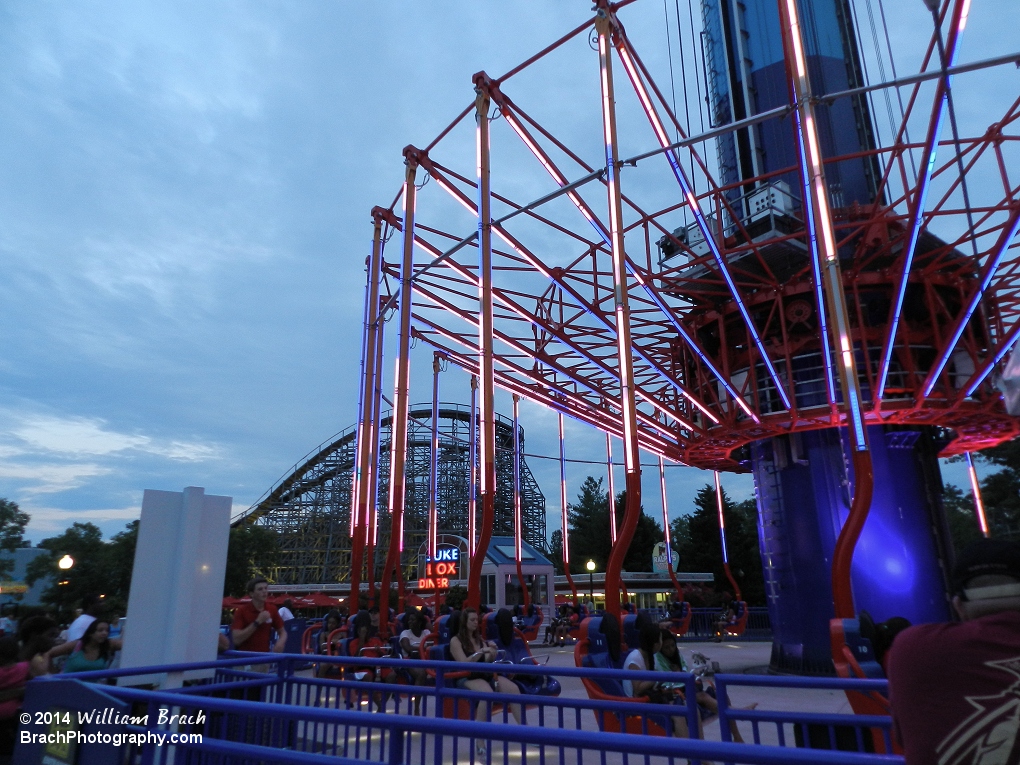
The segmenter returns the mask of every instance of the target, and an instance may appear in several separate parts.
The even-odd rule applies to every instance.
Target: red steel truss
[[[1018,421],[1007,414],[992,380],[1020,332],[1020,142],[1017,88],[982,103],[980,129],[956,139],[943,130],[947,76],[958,92],[989,71],[1020,64],[1020,54],[942,69],[934,38],[919,72],[909,78],[823,96],[830,100],[897,86],[906,108],[894,139],[868,153],[880,171],[880,190],[872,206],[829,207],[824,220],[813,221],[797,189],[787,204],[754,218],[738,201],[748,187],[766,188],[783,172],[810,177],[810,168],[793,167],[727,187],[717,181],[708,158],[720,133],[780,119],[793,131],[792,105],[693,136],[677,117],[623,26],[626,4],[599,2],[595,15],[501,78],[476,73],[466,109],[428,145],[404,150],[412,208],[414,231],[404,232],[400,193],[393,204],[373,212],[404,237],[404,253],[385,252],[374,281],[382,307],[372,317],[407,302],[399,286],[411,284],[410,337],[427,344],[479,380],[482,402],[490,368],[492,384],[625,440],[623,446],[705,469],[743,471],[741,447],[759,438],[848,424],[836,367],[839,352],[823,334],[827,313],[810,251],[825,226],[838,254],[850,344],[864,424],[935,425],[951,431],[943,456],[984,449],[1020,434]],[[562,104],[530,101],[524,75],[556,78],[552,54],[590,56],[592,89],[573,89],[567,117]],[[413,241],[411,280],[400,267]],[[628,480],[628,494],[640,496],[639,484]],[[479,206],[492,210],[480,227]],[[485,266],[480,272],[479,230]],[[406,385],[406,358],[398,382]],[[951,54],[959,35],[948,35]]]

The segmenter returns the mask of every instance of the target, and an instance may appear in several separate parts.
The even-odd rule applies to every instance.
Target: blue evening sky
[[[369,251],[371,206],[390,204],[402,179],[401,147],[426,143],[473,98],[470,76],[481,68],[497,76],[585,19],[591,4],[584,0],[311,2],[174,2],[53,0],[0,6],[0,495],[15,500],[32,516],[28,537],[37,542],[76,521],[93,521],[109,535],[137,516],[144,488],[176,490],[191,484],[234,497],[235,512],[251,504],[309,450],[356,420],[365,258]],[[525,102],[571,110],[571,99],[598,99],[587,87],[598,62],[584,43],[516,91]],[[1000,26],[1011,1],[975,2],[961,60],[980,59],[1019,48],[1016,25]],[[899,75],[915,71],[930,23],[921,0],[886,0]],[[647,63],[669,85],[663,3],[644,0],[620,13]],[[527,403],[521,409],[530,452],[556,455],[555,416]],[[688,511],[695,490],[711,481],[710,472],[669,468],[670,514]],[[603,440],[583,425],[569,424],[568,457],[603,460]],[[550,504],[549,529],[558,528],[558,468],[554,462],[530,461]],[[428,399],[430,353],[415,350],[414,400]],[[444,399],[467,400],[467,377],[454,370],[444,377]],[[724,476],[724,486],[738,500],[752,495],[748,476]],[[657,475],[648,471],[645,510],[659,514]],[[600,466],[571,465],[569,497],[586,474],[603,475]],[[629,141],[635,149],[653,148],[648,130]],[[497,408],[509,416],[509,399],[501,393]],[[388,388],[393,358],[387,348]]]

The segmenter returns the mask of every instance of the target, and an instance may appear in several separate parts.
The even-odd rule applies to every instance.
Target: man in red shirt
[[[277,637],[273,652],[284,652],[286,645],[286,635],[284,624],[275,607],[267,603],[268,583],[265,578],[258,577],[248,583],[247,590],[252,602],[239,606],[235,611],[231,627],[233,641],[236,651],[269,652],[271,632],[275,629]]]
[[[889,653],[887,667],[894,724],[904,748],[907,765],[974,765],[1020,763],[1020,543],[986,539],[969,546],[959,557],[954,573],[954,607],[962,622],[919,625],[903,631],[896,638]]]

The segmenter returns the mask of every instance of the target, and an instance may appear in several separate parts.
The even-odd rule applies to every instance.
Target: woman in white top
[[[623,668],[628,670],[651,671],[655,669],[655,656],[662,648],[661,630],[658,625],[648,620],[642,620],[639,629],[639,648],[632,650],[624,661]],[[632,697],[648,697],[658,684],[655,680],[636,680],[622,680],[625,694]],[[687,737],[689,729],[686,718],[679,716],[672,716],[674,736]],[[661,693],[647,700],[652,703],[665,702]]]
[[[425,628],[425,618],[419,610],[413,610],[407,617],[408,628],[400,633],[399,642],[404,658],[413,659],[421,659],[421,642],[430,635],[430,631]],[[413,680],[413,685],[425,685],[427,681],[427,674],[425,668],[413,668],[408,670]]]

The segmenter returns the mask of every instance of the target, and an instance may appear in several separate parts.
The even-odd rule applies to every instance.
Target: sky
[[[582,0],[312,2],[94,2],[54,1],[0,5],[0,464],[0,496],[15,500],[31,517],[27,537],[36,543],[78,521],[93,521],[109,536],[139,515],[143,490],[197,486],[233,497],[235,513],[249,506],[316,446],[356,421],[364,280],[373,205],[390,205],[403,178],[401,147],[425,144],[473,98],[470,75],[481,69],[499,75],[586,19],[591,3]],[[1020,49],[1017,28],[1000,25],[1011,0],[974,3],[961,62]],[[546,76],[522,80],[522,98],[567,112],[597,62],[563,56]],[[913,71],[929,24],[920,1],[886,0],[886,9],[900,76]],[[620,13],[652,69],[668,72],[664,4],[645,0]],[[523,404],[528,453],[556,455],[555,417],[538,406]],[[669,514],[690,511],[693,494],[712,474],[684,467],[669,467]],[[567,457],[603,461],[603,440],[573,421],[567,429]],[[549,501],[549,531],[558,527],[558,466],[533,458],[531,465]],[[428,400],[428,351],[414,354],[414,401]],[[454,371],[444,378],[443,400],[467,400],[467,377]],[[600,465],[572,464],[567,471],[571,499],[585,474],[604,475]],[[723,485],[736,500],[752,496],[750,477],[726,475]],[[655,470],[649,470],[645,508],[660,513]],[[964,97],[979,100],[996,82],[985,79]],[[496,409],[509,416],[509,397],[500,394]],[[648,135],[632,145],[652,149]]]

